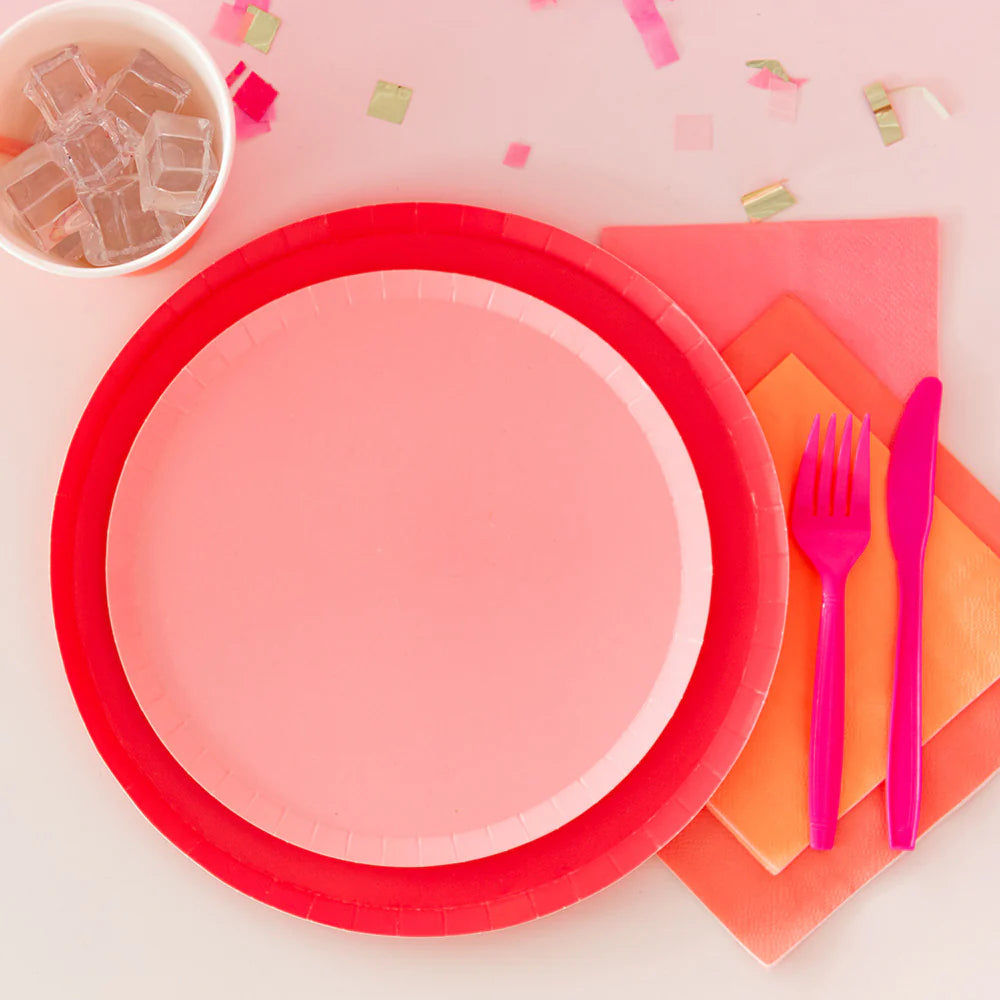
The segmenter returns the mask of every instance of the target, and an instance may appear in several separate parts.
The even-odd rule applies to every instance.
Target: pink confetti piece
[[[798,94],[798,85],[793,82],[783,80],[773,74],[769,84],[769,112],[771,117],[779,120],[794,122],[797,116]]]
[[[777,78],[768,69],[759,69],[748,81],[749,84],[760,89],[768,90],[771,78]]]
[[[234,97],[234,103],[256,122],[261,122],[278,95],[278,91],[265,81],[256,72],[251,72],[237,91]]]
[[[230,87],[246,72],[247,67],[244,61],[240,60],[225,78],[227,86]]]
[[[242,11],[246,11],[248,6],[252,5],[265,12],[269,11],[270,7],[270,0],[234,0],[234,5],[237,10]]]
[[[246,30],[248,15],[245,10],[241,10],[230,4],[222,3],[219,8],[215,22],[210,30],[212,36],[221,40],[237,45],[241,44]]]
[[[503,165],[515,168],[523,168],[526,164],[529,154],[531,150],[531,146],[520,142],[511,142],[508,147],[506,154],[503,160]]]
[[[679,151],[704,151],[713,149],[714,137],[714,127],[713,116],[709,114],[687,115],[677,114],[674,120],[674,150]]]
[[[666,24],[657,9],[654,0],[623,0],[624,5],[637,29],[656,68],[678,61],[680,57],[671,37]]]
[[[768,69],[764,68],[754,74],[747,82],[752,86],[766,90],[770,90],[770,81],[773,79],[782,80]],[[808,78],[800,78],[790,77],[789,81],[797,87],[801,87],[804,83],[808,82]]]
[[[557,5],[557,0],[530,0],[530,6],[532,10],[539,10],[546,7]]]
[[[273,115],[273,109],[269,109],[265,117],[258,123],[237,106],[235,110],[236,132],[237,140],[245,140],[269,132],[271,128],[271,122]]]

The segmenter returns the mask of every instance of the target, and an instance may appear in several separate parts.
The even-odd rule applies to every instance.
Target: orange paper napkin
[[[807,783],[810,721],[820,599],[819,578],[800,549],[791,545],[791,583],[786,631],[775,676],[764,709],[744,751],[710,803],[714,813],[771,872],[778,872],[808,845]],[[1000,621],[1000,560],[939,498],[935,503],[925,574],[923,720],[925,741],[1000,677]],[[884,779],[896,631],[896,569],[888,534],[885,497],[888,448],[876,438],[872,443],[872,539],[848,579],[847,604],[845,736],[841,812],[846,812]],[[815,414],[836,413],[841,427],[848,410],[795,356],[787,357],[748,394],[770,445],[788,508],[803,447]]]

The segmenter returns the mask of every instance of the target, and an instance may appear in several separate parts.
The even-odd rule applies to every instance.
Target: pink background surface
[[[518,846],[580,815],[623,779],[660,735],[691,677],[704,631],[712,575],[708,526],[695,472],[673,424],[650,390],[620,356],[579,323],[530,296],[478,279],[400,270],[330,281],[271,302],[209,344],[173,382],[140,431],[116,495],[108,542],[108,592],[115,637],[131,687],[157,734],[191,776],[236,813],[279,837],[326,855],[363,863],[413,866],[466,861]]]
[[[199,33],[226,72],[242,57],[280,90],[273,132],[242,145],[217,215],[189,256],[159,274],[104,283],[58,282],[0,256],[4,317],[0,436],[6,488],[0,492],[0,624],[5,671],[0,716],[0,842],[5,850],[2,987],[14,995],[173,998],[219,992],[268,999],[283,991],[376,997],[451,998],[662,996],[666,988],[700,996],[740,997],[975,996],[1000,974],[991,931],[1000,866],[991,830],[1000,829],[1000,785],[988,787],[772,972],[759,969],[665,866],[654,861],[619,885],[554,918],[488,937],[450,942],[371,941],[307,926],[218,885],[148,829],[93,752],[63,679],[48,599],[48,531],[53,491],[73,428],[98,379],[133,330],[178,284],[242,242],[296,218],[364,202],[404,198],[466,200],[535,216],[592,239],[606,225],[741,221],[740,194],[784,177],[800,201],[783,219],[934,214],[942,221],[941,367],[946,389],[941,438],[993,492],[999,491],[1000,355],[995,309],[1000,200],[994,193],[1000,117],[996,48],[1000,11],[981,0],[843,0],[677,1],[659,4],[682,56],[678,63],[655,71],[618,0],[566,0],[537,12],[520,0],[380,0],[368,3],[274,0],[284,23],[269,56],[207,39],[216,4],[207,0],[162,0],[161,5]],[[913,93],[898,101],[907,139],[885,150],[860,91],[880,76],[887,83],[931,83],[955,114],[944,123]],[[746,59],[774,56],[795,76],[807,76],[795,125],[768,118],[767,94],[747,85]],[[415,94],[403,126],[368,119],[363,112],[378,77],[412,86]],[[673,152],[674,113],[714,115],[715,150],[707,155]],[[534,147],[525,170],[505,169],[500,162],[512,138]],[[37,0],[5,0],[0,18],[5,24],[41,5]]]

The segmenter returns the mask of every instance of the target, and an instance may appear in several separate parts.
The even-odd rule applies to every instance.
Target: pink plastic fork
[[[831,415],[824,438],[821,460],[818,456],[820,416],[816,416],[810,432],[798,474],[792,509],[792,529],[794,537],[821,576],[822,598],[813,698],[809,770],[810,845],[816,849],[830,849],[833,845],[839,809],[843,756],[845,681],[845,593],[848,573],[870,540],[870,423],[867,414],[862,423],[853,472],[850,476],[852,417],[847,415],[834,474],[834,454],[836,446],[836,417]]]

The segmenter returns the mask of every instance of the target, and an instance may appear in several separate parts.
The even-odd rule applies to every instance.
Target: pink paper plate
[[[309,219],[265,235],[212,265],[159,308],[122,350],[88,403],[67,455],[53,514],[51,569],[55,622],[68,679],[95,746],[129,795],[155,827],[206,869],[245,893],[289,912],[329,925],[383,934],[436,935],[482,931],[533,919],[597,892],[653,855],[702,808],[738,755],[763,703],[780,645],[787,594],[787,535],[777,480],[764,437],[738,384],[707,340],[665,293],[605,251],[543,223],[470,206],[413,203],[360,208]],[[694,672],[674,714],[645,756],[611,791],[579,816],[516,848],[461,863],[418,866],[362,865],[298,846],[241,817],[195,781],[165,747],[134,696],[112,633],[106,575],[111,510],[123,469],[144,423],[174,379],[211,341],[275,299],[348,274],[409,269],[462,273],[515,288],[548,303],[593,331],[628,361],[671,416],[697,472],[708,518],[714,563],[708,623]],[[273,338],[253,348],[251,355],[271,350]]]
[[[485,279],[436,271],[400,270],[335,278],[275,299],[210,341],[172,382],[148,416],[125,463],[108,528],[107,588],[115,639],[131,688],[156,734],[186,772],[229,809],[271,834],[324,855],[365,864],[413,866],[463,862],[520,846],[581,815],[622,780],[654,744],[681,699],[701,649],[711,590],[711,542],[698,480],[681,438],[661,403],[629,364],[597,335],[550,304]]]

